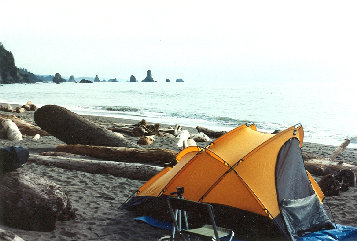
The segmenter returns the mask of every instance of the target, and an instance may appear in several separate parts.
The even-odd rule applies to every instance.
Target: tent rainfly
[[[184,187],[184,195],[185,199],[217,205],[226,206],[270,220],[289,239],[294,240],[304,233],[324,229],[334,228],[322,204],[324,196],[318,185],[311,175],[305,169],[300,148],[302,147],[304,133],[301,125],[293,126],[277,134],[271,134],[259,132],[254,124],[245,124],[238,127],[217,139],[203,150],[198,147],[189,147],[180,152],[177,156],[177,164],[172,167],[167,167],[142,186],[138,191],[137,195],[127,203],[125,207],[132,207],[150,200],[151,202],[176,191],[176,187]]]

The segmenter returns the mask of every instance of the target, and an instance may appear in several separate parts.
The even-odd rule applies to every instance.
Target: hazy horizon
[[[297,3],[284,1],[256,1],[252,2],[240,1],[222,1],[218,2],[198,1],[109,1],[90,1],[0,0],[2,12],[0,16],[0,40],[8,51],[13,53],[17,67],[25,68],[36,74],[53,75],[58,72],[63,76],[93,76],[98,75],[100,79],[113,79],[129,80],[130,75],[134,75],[139,82],[145,78],[147,69],[151,69],[154,79],[159,82],[164,82],[167,77],[172,81],[182,77],[186,82],[217,81],[347,81],[354,82],[357,76],[355,69],[357,62],[357,33],[353,30],[357,19],[354,10],[357,5],[354,1],[301,1]]]

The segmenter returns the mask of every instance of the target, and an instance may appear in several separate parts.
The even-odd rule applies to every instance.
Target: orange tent
[[[313,220],[308,220],[302,224],[298,224],[296,218],[291,219],[291,202],[302,207],[294,213],[302,211],[306,205],[316,206],[313,212],[324,213],[323,220],[318,222],[318,226],[329,226],[329,220],[322,206],[324,195],[316,182],[309,173],[305,170],[300,147],[302,146],[304,133],[301,125],[293,126],[277,134],[271,134],[259,132],[254,124],[244,124],[225,134],[203,149],[196,147],[189,147],[180,152],[177,157],[177,164],[172,167],[168,167],[155,176],[140,188],[135,198],[146,197],[158,197],[175,192],[177,187],[184,187],[184,198],[195,201],[204,202],[228,206],[266,217],[274,221],[284,233],[293,238],[300,231],[297,226],[309,229],[311,225],[316,226]],[[302,214],[308,216],[315,215],[311,212]],[[288,205],[284,203],[291,201]]]

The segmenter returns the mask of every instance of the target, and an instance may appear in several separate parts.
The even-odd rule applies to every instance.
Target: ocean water
[[[287,128],[298,123],[303,125],[305,133],[305,141],[331,145],[340,145],[345,138],[351,138],[352,142],[349,147],[357,148],[357,113],[355,109],[355,89],[346,84],[336,83],[293,83],[289,82],[281,83],[261,83],[247,82],[225,83],[220,82],[214,83],[159,83],[132,83],[126,82],[108,83],[104,82],[90,84],[68,83],[58,84],[48,83],[0,85],[0,103],[6,103],[23,104],[30,100],[39,107],[48,104],[54,104],[63,106],[77,113],[95,115],[125,118],[170,124],[179,124],[192,127],[201,126],[217,130],[229,130],[247,122],[254,122],[260,130],[270,132]]]

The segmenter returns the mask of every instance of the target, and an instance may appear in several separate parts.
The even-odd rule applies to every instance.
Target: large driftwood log
[[[357,166],[346,163],[339,163],[331,161],[328,159],[321,158],[317,158],[315,159],[311,159],[304,162],[305,168],[312,174],[319,175],[319,176],[328,174],[332,173],[336,173],[342,170],[346,170],[346,169],[350,170],[356,174],[357,172]]]
[[[198,132],[202,132],[209,136],[209,137],[216,138],[217,138],[227,133],[226,131],[216,131],[208,129],[203,127],[197,126],[196,128]]]
[[[147,181],[148,180],[162,170],[163,168],[159,167],[136,163],[127,163],[107,161],[90,160],[88,159],[70,157],[62,156],[46,156],[31,154],[29,158],[29,162],[33,162],[41,165],[54,166],[65,169],[81,171],[96,174],[109,174],[115,176],[128,178],[130,179]]]
[[[34,115],[35,122],[43,129],[50,133],[54,136],[68,144],[80,144],[91,145],[112,146],[133,147],[140,148],[140,146],[127,140],[124,138],[114,134],[114,133],[92,123],[83,117],[62,107],[54,105],[45,105],[37,110]]]
[[[70,203],[67,192],[62,188],[53,182],[31,173],[25,173],[19,169],[15,171],[6,173],[0,177],[0,220],[2,220],[5,225],[26,230],[43,231],[50,231],[54,229],[57,220],[71,220],[75,215]]]
[[[49,136],[50,134],[43,130],[39,127],[31,124],[13,115],[10,115],[0,114],[0,122],[2,118],[3,119],[11,119],[18,127],[20,131],[23,135],[32,136],[36,136],[34,135],[38,134],[42,136]]]
[[[0,228],[0,241],[24,241],[24,240],[15,234],[9,231],[7,231],[3,229]]]
[[[56,147],[56,151],[61,152],[67,152],[80,155],[84,155],[107,160],[116,161],[128,162],[139,163],[151,164],[163,166],[168,163],[176,161],[177,152],[172,150],[166,149],[154,148],[146,149],[118,147],[93,146],[85,145],[60,145]]]

